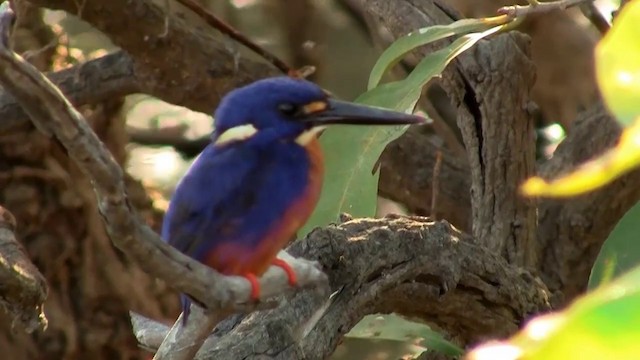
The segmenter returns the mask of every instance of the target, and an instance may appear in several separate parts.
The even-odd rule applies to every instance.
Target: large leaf
[[[623,125],[628,125],[635,120],[640,113],[640,28],[640,1],[633,1],[624,7],[611,29],[600,42],[597,46],[595,54],[597,80],[602,94],[608,107]]]
[[[420,29],[410,33],[398,39],[384,51],[378,59],[371,72],[369,78],[368,89],[371,89],[378,85],[385,72],[402,59],[404,55],[416,48],[451,36],[486,30],[494,26],[504,24],[507,20],[507,16],[500,16],[491,18],[475,19],[465,19],[457,21],[447,25],[438,25]]]
[[[469,359],[492,359],[562,360],[569,359],[592,360],[612,359],[621,360],[631,360],[640,359],[640,305],[640,268],[635,268],[633,271],[577,300],[566,311],[539,317],[527,324],[523,330],[506,342],[498,344],[488,344],[470,353]]]
[[[336,221],[339,214],[345,212],[357,217],[370,217],[375,215],[379,172],[372,173],[375,165],[387,144],[397,138],[406,130],[407,126],[373,126],[369,127],[355,126],[335,126],[325,131],[320,140],[324,151],[327,167],[321,198],[312,216],[300,232],[299,236],[305,236],[311,229]],[[503,26],[498,26],[483,32],[464,35],[446,47],[425,57],[405,79],[381,85],[361,95],[355,102],[406,112],[412,112],[425,84],[435,76],[439,75],[451,60],[483,38],[499,31]]]
[[[601,285],[639,265],[640,265],[640,243],[638,235],[640,232],[640,202],[626,212],[624,217],[620,220],[603,245],[601,250],[592,269],[591,275],[589,281],[588,288],[592,290]]]

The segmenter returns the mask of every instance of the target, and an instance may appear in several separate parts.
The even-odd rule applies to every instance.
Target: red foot
[[[284,260],[277,258],[273,260],[272,264],[279,267],[283,269],[287,275],[289,284],[292,287],[297,285],[297,277],[295,273],[288,263],[287,264]]]
[[[243,276],[250,282],[251,286],[251,293],[250,295],[252,300],[257,301],[260,299],[260,284],[257,278],[254,274],[250,273],[248,273]]]

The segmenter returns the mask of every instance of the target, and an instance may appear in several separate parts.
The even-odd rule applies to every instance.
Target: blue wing
[[[242,188],[250,174],[256,173],[255,169],[258,161],[256,153],[248,149],[238,148],[221,150],[209,145],[194,162],[188,171],[178,184],[164,218],[162,230],[162,238],[181,252],[200,260],[195,252],[206,235],[215,236],[215,231],[220,225],[229,220],[230,212],[226,211],[232,204],[230,200],[244,198],[239,190],[244,190],[244,197],[251,198],[252,188]],[[244,201],[243,206],[250,206],[249,201]]]
[[[304,149],[296,145],[277,143],[265,148],[259,148],[248,146],[236,146],[220,149],[211,146],[207,147],[194,163],[178,185],[172,198],[163,223],[162,236],[164,240],[182,252],[202,262],[216,247],[231,243],[241,245],[246,248],[257,247],[263,236],[305,190],[309,175],[309,164],[308,157]],[[230,253],[222,261],[243,261],[244,254]]]

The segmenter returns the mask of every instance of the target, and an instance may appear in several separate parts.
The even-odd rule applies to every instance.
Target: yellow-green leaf
[[[522,186],[522,192],[527,196],[567,197],[578,195],[591,191],[608,183],[636,167],[640,164],[640,122],[636,121],[633,125],[624,130],[617,146],[604,154],[582,165],[574,171],[568,174],[550,181],[545,180],[539,177],[533,177],[527,180]]]
[[[569,359],[592,360],[612,359],[619,360],[631,360],[640,359],[640,305],[640,267],[612,282],[577,300],[565,311],[536,318],[527,324],[523,330],[506,342],[483,345],[469,354],[468,358],[480,360],[489,359],[495,360],[506,359],[535,360],[562,360]]]
[[[625,6],[615,21],[614,25],[597,46],[595,54],[597,80],[603,96],[608,107],[616,117],[623,125],[628,126],[640,113],[640,1],[633,1]]]

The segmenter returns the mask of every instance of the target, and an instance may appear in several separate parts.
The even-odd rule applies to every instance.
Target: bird
[[[289,284],[295,286],[297,281],[295,273],[287,263],[277,257],[278,252],[286,246],[311,215],[320,196],[324,172],[324,164],[318,136],[327,126],[342,124],[369,125],[394,125],[424,123],[423,117],[338,100],[316,84],[305,79],[286,76],[277,76],[256,81],[231,91],[223,97],[213,115],[214,127],[210,142],[196,158],[176,186],[163,220],[161,238],[174,248],[222,274],[246,277],[251,286],[251,298],[258,301],[260,294],[259,278],[272,264],[281,267],[287,275]],[[182,293],[183,324],[187,323],[192,298]]]

